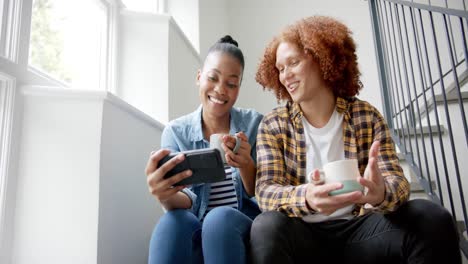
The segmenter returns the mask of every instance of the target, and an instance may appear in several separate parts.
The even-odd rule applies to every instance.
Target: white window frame
[[[11,241],[13,229],[14,210],[16,191],[16,178],[10,175],[14,167],[12,163],[13,158],[12,157],[13,150],[12,143],[12,139],[14,132],[13,126],[15,101],[16,83],[16,79],[0,72],[0,105],[2,106],[0,109],[0,260],[9,263],[9,260],[11,252]],[[5,257],[7,259],[1,259]]]
[[[120,9],[122,5],[120,0],[98,0],[107,8],[107,21],[106,50],[105,67],[106,65],[105,84],[106,90],[112,93],[116,94],[117,90],[116,86],[117,80],[116,81],[117,61],[117,36],[119,20],[119,15]]]
[[[14,136],[14,117],[16,86],[17,81],[20,76],[25,76],[24,54],[20,53],[25,46],[20,41],[22,36],[29,36],[29,29],[25,26],[26,18],[30,12],[28,9],[33,0],[4,0],[4,7],[2,15],[2,23],[1,30],[3,34],[0,44],[1,53],[0,60],[0,165],[0,262],[5,263],[11,263],[12,242],[14,225],[14,214],[16,190],[16,175],[13,175],[16,167],[13,156],[14,149],[12,137]],[[27,47],[25,52],[28,53]]]
[[[11,61],[16,62],[18,61],[19,49],[19,34],[21,13],[23,1],[4,0],[4,6],[3,11],[2,18],[6,18],[2,24],[1,30],[3,38],[1,44],[0,42],[1,53],[5,58]]]
[[[170,0],[157,0],[157,13],[162,14],[164,14],[168,12],[167,9],[168,3],[166,2]]]

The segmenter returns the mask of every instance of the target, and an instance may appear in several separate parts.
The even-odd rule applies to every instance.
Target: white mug
[[[237,153],[238,149],[240,148],[241,140],[238,136],[224,133],[220,133],[216,134],[212,134],[210,137],[210,148],[214,148],[219,150],[220,151],[223,162],[225,165],[227,162],[225,156],[225,152],[223,148],[222,147],[223,142],[222,139],[223,136],[228,135],[233,137],[236,139],[236,143],[234,148],[232,149],[233,153]]]
[[[338,190],[333,191],[328,194],[332,196],[355,191],[363,191],[364,188],[356,179],[361,176],[358,167],[358,161],[355,159],[349,159],[345,160],[340,160],[331,162],[324,165],[322,170],[320,170],[320,180],[326,183],[332,183],[339,182],[343,184],[343,188]]]

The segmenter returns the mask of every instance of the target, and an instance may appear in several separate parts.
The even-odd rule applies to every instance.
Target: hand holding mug
[[[358,167],[358,161],[355,159],[348,159],[344,160],[339,160],[328,163],[324,165],[322,170],[319,170],[319,175],[318,182],[330,183],[334,183],[339,182],[344,186],[340,189],[331,191],[328,195],[332,196],[355,191],[363,191],[364,187],[357,181],[357,178],[361,178],[360,173]]]
[[[236,153],[234,149],[233,147],[231,152],[232,140],[227,143],[224,144],[229,147],[230,148],[226,150],[226,159],[228,164],[234,167],[241,168],[245,167],[254,162],[251,156],[251,146],[248,141],[248,139],[244,132],[239,132],[235,134],[235,136],[240,139],[240,145]]]
[[[316,169],[309,175],[311,182],[307,187],[306,196],[306,202],[309,207],[315,211],[321,213],[325,215],[330,215],[339,209],[347,206],[353,204],[362,197],[362,191],[354,191],[341,194],[331,195],[329,194],[335,191],[339,191],[343,189],[343,183],[339,182],[330,182],[328,183],[321,179],[320,175],[320,171]]]
[[[239,132],[234,135],[224,134],[214,134],[210,136],[210,147],[219,149],[222,155],[223,161],[227,164],[234,167],[241,168],[247,166],[251,163],[254,163],[250,155],[251,149],[247,136],[243,132]]]

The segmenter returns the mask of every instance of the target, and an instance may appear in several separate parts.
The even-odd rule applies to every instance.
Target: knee
[[[158,230],[162,232],[169,232],[175,235],[178,233],[190,233],[200,228],[200,223],[196,216],[191,212],[187,210],[183,209],[175,209],[177,210],[172,210],[165,213],[160,219],[159,223],[157,224],[155,232]]]
[[[409,216],[413,219],[417,219],[418,221],[422,221],[436,224],[443,223],[453,225],[453,219],[451,215],[448,210],[441,206],[435,203],[428,200],[418,199],[407,202],[407,208]]]
[[[204,222],[219,221],[225,221],[229,219],[231,217],[241,212],[236,209],[231,207],[225,206],[221,206],[213,209],[206,215]]]
[[[404,210],[407,212],[405,220],[410,222],[412,228],[420,229],[425,232],[446,232],[450,230],[455,232],[455,225],[454,220],[452,216],[447,209],[433,202],[427,200],[417,199],[408,202]]]
[[[427,200],[413,200],[407,203],[407,213],[405,221],[409,221],[411,230],[421,239],[432,246],[434,248],[438,248],[438,251],[435,255],[451,256],[457,258],[460,252],[458,246],[459,240],[459,236],[454,219],[447,209],[440,205]],[[456,263],[450,261],[444,257],[444,259],[451,263]]]
[[[228,236],[235,235],[238,233],[242,233],[242,228],[238,225],[239,223],[238,218],[242,218],[241,212],[231,207],[223,206],[212,209],[206,216],[203,222],[203,226],[202,231],[204,235],[209,234],[215,234],[218,236]],[[248,221],[240,221],[243,223]],[[250,229],[250,222],[249,227]]]
[[[251,239],[256,240],[262,240],[269,239],[274,240],[278,239],[278,236],[282,234],[287,226],[289,222],[287,216],[279,212],[275,211],[268,211],[270,212],[265,212],[256,217],[252,225],[251,232]]]

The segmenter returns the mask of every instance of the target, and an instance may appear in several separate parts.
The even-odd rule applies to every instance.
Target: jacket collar
[[[192,113],[192,117],[190,122],[191,130],[188,136],[191,141],[201,141],[204,139],[203,130],[203,119],[202,115],[203,111],[202,105],[200,105],[195,112]],[[240,111],[238,108],[232,107],[230,111],[230,134],[234,134],[238,132],[247,130],[247,126],[246,121],[242,120],[242,116]]]

